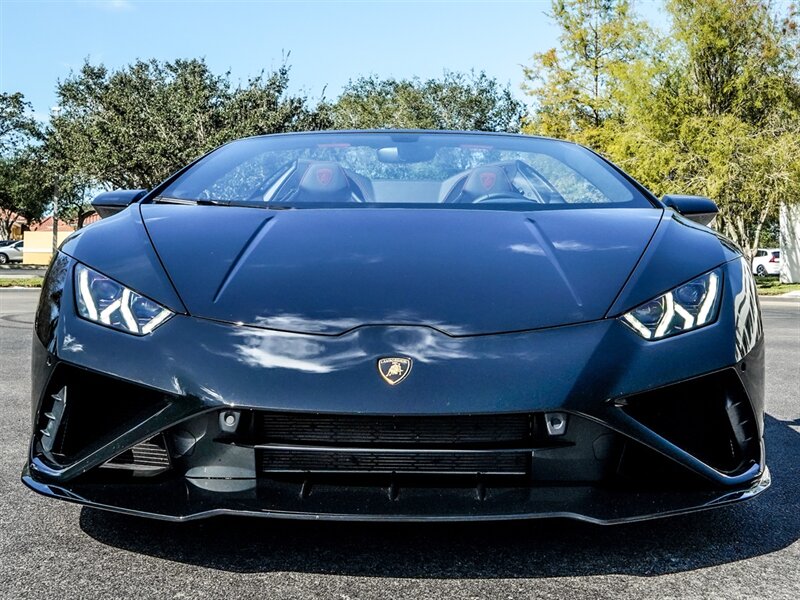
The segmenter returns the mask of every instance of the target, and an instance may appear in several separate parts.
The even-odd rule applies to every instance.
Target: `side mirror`
[[[662,199],[663,204],[691,220],[703,225],[709,225],[718,213],[718,208],[715,202],[708,198],[700,196],[682,195],[665,195]]]
[[[139,190],[118,190],[102,193],[95,197],[92,201],[92,206],[97,213],[103,218],[113,215],[123,210],[128,206],[143,197],[148,191],[141,189]]]

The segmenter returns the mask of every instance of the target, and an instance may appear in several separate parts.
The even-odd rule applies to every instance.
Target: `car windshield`
[[[199,160],[158,193],[158,201],[258,206],[270,208],[351,207],[404,207],[465,208],[480,207],[528,210],[543,208],[653,207],[643,191],[604,159],[573,143],[535,137],[491,134],[388,132],[334,132],[276,135],[244,139],[225,145]]]

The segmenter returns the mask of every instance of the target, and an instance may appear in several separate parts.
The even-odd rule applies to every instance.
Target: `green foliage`
[[[606,149],[611,156],[633,166],[632,172],[659,194],[672,190],[712,197],[721,207],[716,226],[752,254],[758,246],[764,224],[775,212],[780,202],[800,199],[800,88],[796,79],[797,51],[794,36],[761,0],[707,0],[701,4],[683,0],[670,0],[666,6],[673,18],[671,60],[654,65],[653,85],[645,89],[629,85],[631,108],[628,125]]]
[[[41,133],[37,124],[30,114],[30,107],[21,94],[0,94],[0,240],[9,237],[11,225],[19,215],[33,222],[39,219],[49,201],[52,189],[49,185],[46,165],[38,145]]]
[[[446,72],[441,78],[422,81],[418,79],[382,79],[372,76],[350,81],[339,98],[327,108],[334,129],[399,128],[494,131],[518,131],[524,107],[512,94],[508,87],[503,87],[494,79],[482,72],[469,74]]]
[[[203,60],[140,61],[113,72],[100,65],[85,64],[81,70],[57,86],[61,112],[51,119],[44,146],[54,172],[58,173],[59,204],[67,216],[78,219],[85,212],[84,190],[95,188],[147,188],[156,184],[190,161],[225,142],[246,136],[308,129],[400,127],[446,129],[517,130],[524,107],[508,90],[484,74],[446,73],[442,78],[425,81],[364,78],[351,82],[337,101],[311,107],[306,98],[288,94],[289,68],[284,66],[235,88],[227,75],[213,75]],[[234,178],[260,177],[266,157],[260,157],[258,163],[230,175]],[[225,197],[226,189],[215,190],[219,197]]]
[[[43,281],[43,277],[34,276],[32,277],[8,278],[0,278],[0,288],[20,287],[31,288],[41,288]]]
[[[774,296],[786,294],[792,292],[796,292],[800,291],[800,284],[792,283],[787,284],[781,283],[779,278],[775,276],[771,276],[767,277],[756,277],[756,283],[759,295],[766,296]]]
[[[38,126],[30,113],[30,104],[25,101],[21,93],[8,94],[0,92],[0,157],[18,153],[22,147],[32,138],[37,138],[40,134]]]
[[[551,16],[561,30],[560,47],[534,55],[532,65],[524,68],[525,88],[534,100],[534,112],[523,130],[527,132],[591,143],[607,119],[621,119],[625,109],[620,93],[625,74],[635,62],[650,52],[644,42],[650,35],[647,25],[633,15],[629,0],[553,0]]]
[[[21,216],[30,222],[39,220],[50,202],[54,190],[51,183],[48,170],[42,153],[35,148],[27,148],[12,156],[0,156],[0,239],[6,239],[10,233],[10,228],[17,216]]]
[[[52,122],[52,131],[48,139],[52,156],[62,165],[62,171],[67,177],[96,185],[121,188],[145,188],[153,186],[182,166],[221,144],[245,136],[313,128],[321,126],[314,111],[308,108],[306,98],[290,96],[287,92],[289,71],[285,65],[273,72],[261,75],[240,86],[233,86],[228,74],[214,75],[203,60],[177,60],[173,62],[136,61],[118,71],[109,71],[105,66],[86,63],[80,71],[58,85],[57,92],[62,111]]]

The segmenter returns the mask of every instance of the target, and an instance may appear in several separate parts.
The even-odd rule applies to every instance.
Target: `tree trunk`
[[[766,221],[773,209],[774,201],[768,201],[760,210],[754,220],[748,218],[744,215],[740,213],[733,216],[726,214],[720,214],[721,230],[737,244],[739,245],[746,259],[751,263],[760,244],[760,236]],[[752,227],[752,233],[748,234],[748,226]]]
[[[11,234],[11,228],[16,217],[10,213],[1,217],[0,218],[0,239],[9,239]]]

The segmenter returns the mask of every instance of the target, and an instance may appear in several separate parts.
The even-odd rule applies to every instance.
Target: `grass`
[[[25,277],[23,278],[0,278],[0,288],[11,287],[17,287],[36,288],[41,287],[43,281],[43,277]]]
[[[778,277],[756,277],[756,281],[758,292],[761,295],[771,296],[772,295],[779,295],[794,291],[800,291],[800,283],[784,284],[780,282]]]

